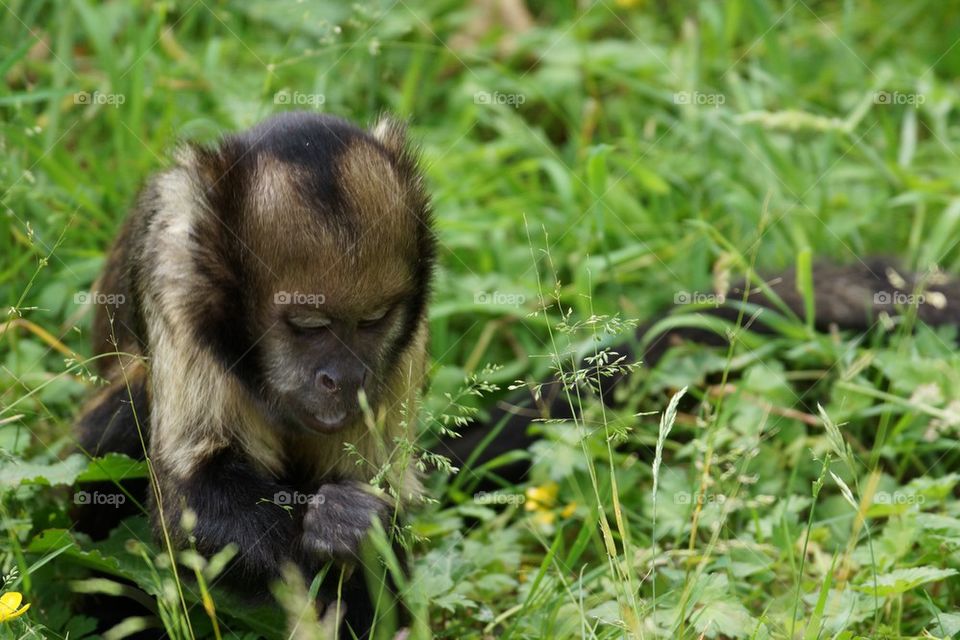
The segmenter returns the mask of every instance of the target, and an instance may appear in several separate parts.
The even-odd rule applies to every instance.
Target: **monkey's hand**
[[[383,525],[387,526],[390,507],[386,501],[373,494],[366,484],[356,482],[323,484],[308,505],[303,521],[302,547],[307,553],[324,560],[348,561],[356,559],[359,548],[375,520],[379,519]]]

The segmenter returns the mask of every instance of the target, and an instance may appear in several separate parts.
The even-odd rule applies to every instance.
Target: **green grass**
[[[164,166],[179,138],[209,140],[294,105],[368,122],[383,110],[408,118],[422,148],[442,247],[430,327],[433,370],[421,423],[434,434],[443,415],[491,405],[516,379],[533,383],[558,366],[575,378],[572,353],[670,308],[679,293],[713,291],[715,283],[822,259],[851,263],[867,255],[893,255],[912,268],[960,271],[960,121],[960,6],[943,0],[625,2],[529,2],[536,26],[518,35],[492,29],[471,46],[456,37],[474,18],[464,2],[120,2],[4,0],[0,25],[0,298],[8,311],[0,330],[0,572],[32,607],[25,616],[0,625],[0,636],[85,637],[90,621],[71,615],[65,603],[76,591],[107,588],[90,580],[91,568],[131,578],[148,594],[174,637],[213,637],[211,616],[194,606],[189,625],[169,591],[170,573],[140,518],[103,546],[63,535],[81,467],[68,463],[71,419],[95,386],[85,371],[90,317],[74,296],[89,290],[117,227],[148,172]],[[570,391],[585,418],[574,425],[547,425],[527,485],[505,487],[505,506],[474,500],[471,480],[434,473],[427,482],[435,502],[417,512],[413,597],[430,604],[422,622],[439,638],[947,638],[960,630],[960,411],[960,362],[951,330],[888,331],[883,339],[819,335],[794,318],[776,336],[743,336],[732,351],[686,345],[651,373],[639,373],[628,406],[614,412]],[[259,619],[243,606],[215,600],[223,637],[256,637]],[[689,388],[674,421],[660,419],[672,395]]]

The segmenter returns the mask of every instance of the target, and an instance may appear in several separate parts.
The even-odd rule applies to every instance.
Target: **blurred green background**
[[[496,7],[487,14],[464,2],[200,2],[10,2],[4,7],[2,63],[3,161],[0,167],[7,231],[0,237],[3,265],[0,293],[7,307],[32,307],[29,317],[62,336],[70,325],[73,293],[88,289],[114,232],[147,174],[166,163],[178,139],[211,140],[224,131],[243,128],[280,109],[313,108],[367,123],[384,110],[408,118],[423,149],[441,238],[441,270],[433,316],[433,350],[441,362],[467,362],[487,321],[523,322],[523,308],[474,303],[478,293],[498,291],[534,299],[536,284],[530,247],[550,248],[567,301],[585,311],[587,288],[598,308],[643,317],[672,299],[675,289],[705,288],[722,239],[769,270],[789,265],[800,248],[847,263],[864,254],[892,254],[913,265],[955,267],[957,227],[956,78],[960,69],[960,6],[952,2],[669,2],[529,3],[514,25]],[[502,360],[511,353],[494,344],[468,361]],[[516,331],[516,348],[535,349],[534,331]],[[51,255],[48,265],[34,278],[37,259]],[[67,332],[71,347],[84,343]]]
[[[680,292],[708,291],[756,266],[763,274],[794,265],[799,253],[850,264],[869,254],[893,256],[912,268],[960,268],[960,129],[960,3],[951,1],[810,0],[432,1],[87,1],[3,0],[0,4],[0,298],[6,311],[0,345],[0,465],[29,459],[51,464],[68,449],[70,420],[93,385],[63,359],[88,357],[89,314],[81,302],[102,265],[104,252],[147,174],[167,164],[178,140],[211,140],[279,111],[296,108],[334,113],[367,124],[386,111],[407,119],[422,151],[440,239],[438,279],[431,315],[433,378],[427,406],[441,407],[467,376],[494,362],[494,382],[540,377],[550,366],[546,316],[536,313],[540,289],[582,319],[601,313],[645,320],[673,303]],[[514,637],[619,636],[622,628],[651,630],[654,622],[631,624],[623,603],[641,621],[651,612],[614,588],[610,607],[596,594],[625,579],[605,565],[602,542],[583,589],[591,603],[577,607],[571,581],[516,582],[520,564],[536,571],[555,538],[529,537],[518,520],[484,522],[482,540],[446,546],[450,584],[433,584],[434,630],[445,637],[481,637],[489,622],[503,613]],[[729,527],[775,549],[768,575],[779,587],[767,593],[756,574],[722,566],[705,589],[736,622],[664,632],[663,637],[763,637],[787,635],[796,580],[814,600],[803,600],[800,619],[814,619],[811,639],[854,631],[876,638],[920,634],[939,611],[960,626],[958,582],[912,599],[850,604],[852,613],[819,636],[814,609],[822,575],[805,575],[793,541],[807,514],[787,497],[778,520],[764,529],[756,511]],[[902,400],[897,440],[876,455],[891,462],[891,481],[910,482],[914,448],[933,420],[909,402],[912,387],[884,383],[906,369],[919,385],[934,368],[944,394],[932,404],[945,408],[958,384],[954,360],[941,367],[934,341],[917,347],[910,341],[893,345],[904,358],[856,379]],[[23,548],[38,529],[64,524],[64,506],[8,494],[3,514],[10,544],[0,542],[0,571],[21,567],[20,590],[32,558]],[[824,452],[823,440],[803,441],[804,428],[793,432],[799,449],[765,448],[772,493],[807,502],[818,471],[806,448]],[[916,548],[916,557],[893,554],[882,569],[956,565],[960,511],[954,499],[943,506],[954,536]],[[620,481],[637,495],[629,510],[641,547],[648,543],[647,472]],[[874,434],[889,397],[876,404],[834,402],[856,426]],[[950,478],[939,498],[951,495],[956,432],[946,430],[933,476]],[[467,543],[478,553],[515,559],[516,564],[457,573]],[[700,578],[680,561],[660,593],[675,599]],[[754,393],[788,406],[779,377],[756,371]],[[703,432],[687,424],[689,445],[674,452],[693,477]],[[840,517],[818,543],[828,550],[842,549],[852,513]],[[464,514],[442,511],[424,517],[425,531],[451,532]],[[47,595],[47,624],[62,631],[68,617]],[[690,360],[673,381],[696,383],[703,360]],[[810,350],[805,338],[776,345],[778,352]],[[678,549],[687,545],[681,517],[674,530]],[[667,384],[644,407],[662,409]],[[832,354],[822,369],[856,357]],[[732,435],[710,443],[734,451]],[[656,417],[647,420],[646,445],[656,430]],[[43,603],[43,577],[31,583]],[[570,478],[583,469],[568,456]],[[588,456],[606,457],[603,440]]]

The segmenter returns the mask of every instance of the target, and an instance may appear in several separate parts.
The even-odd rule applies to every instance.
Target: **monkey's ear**
[[[218,147],[189,142],[181,144],[176,150],[174,157],[179,166],[189,169],[198,181],[201,188],[205,190],[213,187],[224,180],[226,173],[237,164],[233,159],[232,148],[224,142]]]
[[[395,154],[400,155],[404,153],[407,149],[407,128],[405,123],[391,116],[383,115],[379,119],[370,132],[372,136],[380,142],[388,150]]]

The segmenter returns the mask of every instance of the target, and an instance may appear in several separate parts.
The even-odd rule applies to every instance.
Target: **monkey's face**
[[[324,305],[311,305],[309,295],[302,292],[287,292],[290,302],[276,305],[274,326],[265,338],[268,357],[266,383],[275,395],[274,404],[284,423],[326,434],[362,421],[361,393],[375,413],[388,392],[391,367],[390,356],[402,331],[406,311],[402,300],[383,300],[363,311],[334,313]]]
[[[375,418],[388,404],[402,401],[393,385],[403,356],[423,322],[433,251],[426,199],[414,164],[404,148],[402,133],[395,129],[369,134],[335,121],[295,115],[279,122],[284,126],[259,134],[255,144],[240,145],[248,150],[237,166],[243,170],[236,189],[225,187],[218,209],[228,212],[239,208],[235,261],[247,293],[238,297],[248,305],[236,314],[250,319],[246,327],[222,329],[243,335],[236,343],[240,364],[233,369],[263,400],[273,422],[314,433],[330,433],[362,422],[361,397],[365,398]],[[239,188],[245,192],[241,203],[231,197]]]

